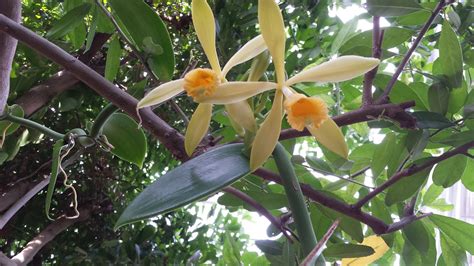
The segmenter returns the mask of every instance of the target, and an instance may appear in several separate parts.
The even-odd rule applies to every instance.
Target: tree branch
[[[442,161],[454,156],[458,154],[463,154],[469,150],[469,149],[474,147],[474,141],[472,141],[447,152],[429,161],[419,165],[413,165],[403,170],[396,173],[385,182],[370,192],[363,198],[356,203],[353,207],[359,209],[376,196],[386,189],[405,177],[410,176],[425,169],[429,168]]]
[[[0,265],[3,266],[17,266],[17,264],[15,263],[9,258],[1,252],[0,253]]]
[[[292,243],[293,243],[294,239],[291,235],[288,234],[287,228],[283,225],[279,219],[274,216],[264,207],[252,198],[246,194],[239,190],[232,187],[228,187],[223,189],[223,191],[233,195],[234,196],[240,199],[244,202],[249,205],[253,208],[261,215],[268,219],[271,223],[274,226],[279,229],[286,238]]]
[[[9,93],[10,85],[10,77],[12,66],[12,62],[14,57],[17,44],[17,40],[4,33],[0,32],[0,115],[3,114],[6,106]],[[21,17],[21,0],[2,0],[0,7],[0,15],[5,16],[18,23]]]
[[[389,96],[390,93],[398,78],[402,72],[416,48],[417,48],[426,33],[429,29],[432,23],[437,16],[440,12],[446,5],[447,0],[441,0],[438,4],[428,20],[422,28],[418,34],[417,37],[411,46],[398,66],[390,81],[388,82],[387,86],[384,91],[380,97],[377,101],[379,104],[388,102]]]
[[[54,44],[34,33],[3,15],[0,15],[0,30],[17,39],[34,50],[57,63],[73,74],[77,78],[132,117],[138,120],[138,114],[136,107],[138,102],[135,98],[118,88],[87,66]],[[148,109],[140,111],[143,126],[161,142],[177,159],[184,160],[189,158],[184,152],[184,139],[182,135],[157,116],[151,110]]]
[[[362,222],[372,228],[373,231],[377,234],[382,234],[386,232],[388,225],[381,220],[369,214],[353,208],[349,205],[343,202],[336,199],[330,197],[318,191],[314,190],[311,186],[306,184],[300,183],[300,186],[304,195],[310,199],[324,206]],[[261,177],[266,180],[274,182],[280,184],[284,184],[281,178],[278,174],[261,168],[256,170],[253,174]]]
[[[25,118],[30,116],[48,103],[56,96],[73,87],[81,81],[75,78],[73,74],[67,71],[62,70],[57,73],[40,84],[32,88],[14,101],[21,106],[25,113]],[[106,43],[110,36],[110,34],[98,33],[94,37],[90,49],[78,57],[79,60],[87,64],[89,63],[94,56],[102,47]],[[96,71],[101,72],[102,68],[94,68]]]
[[[381,47],[383,39],[383,32],[380,31],[380,16],[373,16],[373,26],[372,49],[372,57],[380,59],[381,57],[381,51],[382,51]],[[372,96],[372,89],[373,81],[375,77],[378,70],[378,66],[368,72],[364,76],[364,82],[362,102],[362,106],[366,106],[372,104],[373,99]]]
[[[75,219],[68,219],[64,216],[55,221],[50,224],[28,243],[23,250],[12,258],[12,261],[20,265],[27,265],[34,257],[45,245],[51,241],[59,234],[75,223],[81,221],[83,221],[91,217],[92,207],[88,206],[80,210],[80,216]]]
[[[378,117],[383,116],[399,122],[401,127],[408,128],[415,128],[416,120],[403,109],[406,109],[415,106],[415,101],[403,102],[405,103],[394,104],[368,105],[362,108],[343,114],[336,116],[332,118],[339,126],[343,126],[373,120]],[[283,140],[303,136],[311,136],[310,132],[306,129],[302,131],[298,131],[294,129],[286,129],[281,131],[279,140]]]

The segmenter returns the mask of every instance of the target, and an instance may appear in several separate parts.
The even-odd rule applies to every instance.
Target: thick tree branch
[[[404,110],[406,109],[415,106],[415,101],[403,102],[405,103],[394,104],[368,105],[362,108],[346,113],[336,116],[332,118],[339,126],[343,126],[373,120],[379,117],[384,117],[389,118],[400,123],[400,126],[406,128],[415,128],[416,120]],[[286,129],[281,131],[280,138],[278,139],[282,140],[304,136],[311,136],[310,132],[306,129],[302,131],[297,131],[294,129]]]
[[[1,252],[0,253],[0,266],[17,266],[17,264],[15,263],[9,258]]]
[[[10,77],[12,66],[12,62],[14,57],[17,44],[17,40],[2,32],[0,32],[0,115],[3,114],[6,106],[9,93],[10,85]],[[9,18],[14,21],[18,23],[21,17],[21,0],[2,0],[0,7],[0,14]]]
[[[397,182],[403,178],[410,176],[425,169],[429,168],[442,161],[459,154],[463,154],[469,150],[469,149],[474,147],[474,141],[472,141],[456,148],[450,151],[446,152],[439,156],[434,158],[429,161],[419,165],[413,165],[403,170],[396,173],[385,182],[370,192],[363,198],[354,204],[354,208],[359,209],[361,208],[368,202],[383,191]]]
[[[252,207],[254,209],[261,215],[268,219],[272,224],[274,226],[279,229],[286,238],[292,243],[295,239],[289,234],[288,233],[287,228],[283,225],[279,219],[274,216],[264,207],[252,198],[246,194],[239,190],[232,187],[228,187],[223,189],[223,191],[233,195]]]
[[[400,75],[414,52],[429,29],[432,23],[441,11],[446,5],[450,1],[446,0],[440,0],[440,1],[432,13],[430,17],[418,34],[417,37],[411,46],[398,66],[396,70],[381,96],[377,101],[379,104],[388,102],[390,93],[397,80]]]
[[[64,216],[55,221],[50,224],[43,230],[33,239],[28,243],[22,251],[12,258],[12,261],[20,265],[27,265],[42,248],[51,241],[59,234],[75,223],[78,222],[83,221],[91,217],[92,207],[88,206],[80,210],[80,216],[75,219],[68,219]]]
[[[136,108],[138,100],[121,90],[105,79],[86,65],[57,46],[3,15],[0,15],[0,30],[10,35],[36,51],[60,65],[70,72],[77,78],[132,117],[138,120],[138,116]],[[164,121],[153,113],[150,109],[140,111],[143,126],[152,134],[178,159],[186,160],[189,157],[183,152],[184,140],[183,136]]]

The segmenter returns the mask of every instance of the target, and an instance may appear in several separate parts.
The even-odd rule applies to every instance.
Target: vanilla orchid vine
[[[348,155],[348,148],[341,130],[328,114],[328,108],[322,99],[315,97],[308,97],[302,94],[295,93],[291,86],[301,82],[339,82],[348,80],[368,72],[379,64],[379,60],[375,58],[369,58],[357,56],[343,56],[314,67],[309,68],[286,80],[284,59],[285,55],[285,45],[286,37],[285,28],[281,12],[275,0],[259,0],[258,11],[258,17],[261,33],[271,55],[275,68],[277,83],[273,105],[269,113],[257,132],[252,147],[250,162],[250,166],[253,171],[261,166],[271,154],[277,143],[281,129],[281,122],[284,108],[286,112],[289,124],[295,129],[301,131],[306,127],[311,133],[322,145],[345,159]]]
[[[245,99],[267,90],[274,89],[277,84],[270,82],[228,82],[225,77],[231,68],[253,58],[267,49],[262,36],[258,36],[248,42],[235,54],[229,60],[221,70],[215,43],[215,23],[212,11],[206,0],[193,0],[191,5],[193,24],[199,41],[210,64],[211,68],[198,68],[187,73],[183,79],[174,80],[163,84],[154,89],[138,102],[137,108],[143,108],[161,103],[174,97],[184,91],[199,104],[192,117],[185,134],[185,151],[190,156],[207,133],[212,115],[213,104],[225,104],[231,119],[237,124],[250,131],[255,131],[255,121],[253,113]]]

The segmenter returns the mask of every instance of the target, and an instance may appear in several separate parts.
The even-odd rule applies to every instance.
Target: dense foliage
[[[210,67],[201,40],[197,37],[190,1],[96,0],[21,0],[22,25],[78,59],[61,62],[59,54],[39,55],[45,52],[23,38],[26,33],[9,29],[0,16],[0,39],[10,34],[19,40],[12,66],[7,108],[0,123],[3,135],[0,153],[0,252],[18,262],[18,253],[34,264],[144,264],[295,265],[302,262],[314,245],[308,247],[304,234],[327,240],[322,253],[326,262],[420,265],[467,265],[469,254],[474,255],[474,225],[438,214],[453,209],[440,195],[458,182],[474,193],[474,93],[472,89],[474,69],[474,10],[471,2],[395,0],[339,1],[320,0],[278,1],[285,27],[286,43],[284,70],[287,78],[327,61],[349,55],[381,58],[377,69],[342,82],[309,82],[294,84],[293,92],[324,99],[332,118],[341,128],[348,150],[346,159],[322,137],[313,137],[308,130],[296,132],[284,117],[279,136],[282,146],[256,171],[248,162],[252,156],[251,145],[256,133],[237,124],[224,105],[214,105],[209,130],[192,155],[186,155],[184,136],[198,104],[184,94],[178,94],[166,102],[147,108],[137,117],[136,103],[159,85],[182,78],[193,69]],[[222,65],[250,40],[262,33],[262,15],[257,0],[227,1],[208,1],[215,17],[216,50]],[[275,53],[271,50],[231,69],[225,81],[244,81],[257,74],[260,81],[277,81]],[[246,100],[260,128],[269,115],[279,91],[269,90]],[[247,211],[256,212],[273,222],[267,230],[268,239],[257,241],[242,228],[242,220],[247,218]],[[293,170],[301,185],[304,204],[297,206],[289,188],[299,186],[286,180]],[[117,87],[103,87],[92,79],[94,70]],[[309,231],[300,225],[302,209],[312,227]],[[29,241],[46,235],[39,247]],[[88,65],[81,75],[76,60]],[[356,13],[349,20],[340,14]],[[25,200],[28,190],[36,196]],[[255,244],[261,252],[251,251]]]

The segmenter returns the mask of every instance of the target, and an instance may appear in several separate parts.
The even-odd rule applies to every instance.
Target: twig
[[[432,213],[427,213],[419,216],[413,215],[406,217],[402,218],[401,220],[390,225],[386,231],[385,234],[391,233],[393,232],[401,229],[413,222],[419,220],[428,216],[432,215]]]
[[[376,196],[380,193],[400,180],[405,177],[410,176],[414,174],[430,167],[440,162],[458,154],[463,154],[467,152],[470,148],[474,147],[474,141],[472,141],[447,152],[431,160],[420,165],[414,165],[396,173],[385,182],[370,192],[363,198],[354,204],[354,208],[359,209]]]
[[[246,194],[239,190],[232,187],[227,187],[222,190],[240,199],[249,205],[253,208],[261,215],[268,219],[271,223],[274,226],[279,229],[286,238],[292,243],[294,242],[294,238],[289,234],[288,233],[287,228],[282,224],[280,220],[271,214],[267,209],[252,198]]]
[[[446,0],[441,0],[438,4],[428,20],[422,28],[418,34],[417,37],[411,46],[398,66],[390,81],[388,83],[384,91],[380,97],[380,98],[375,102],[379,104],[387,102],[390,93],[397,80],[413,53],[416,49],[433,22],[442,9],[446,6]]]
[[[316,260],[322,252],[325,245],[337,228],[339,224],[340,220],[336,219],[322,238],[311,252],[303,261],[300,265],[301,266],[312,266]]]

